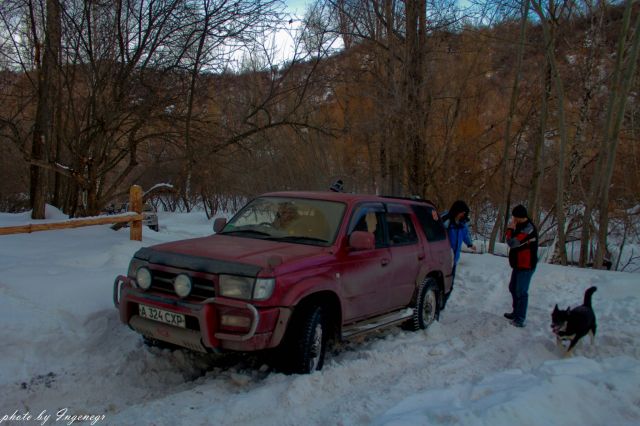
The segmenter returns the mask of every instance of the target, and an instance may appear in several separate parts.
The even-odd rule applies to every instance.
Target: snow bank
[[[640,393],[640,363],[635,359],[627,357],[609,358],[600,362],[580,357],[574,359],[559,361],[547,361],[533,371],[509,370],[493,374],[475,383],[465,383],[442,389],[429,390],[410,397],[399,403],[375,421],[373,425],[446,424],[475,425],[479,424],[496,425],[572,425],[637,424],[640,414],[637,397]]]
[[[55,207],[47,204],[45,207],[45,219],[41,220],[31,220],[31,210],[17,214],[0,212],[0,226],[16,226],[31,223],[45,223],[53,221],[68,220],[68,215],[64,214],[62,211]]]

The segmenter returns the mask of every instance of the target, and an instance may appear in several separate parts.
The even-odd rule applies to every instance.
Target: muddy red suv
[[[436,318],[451,287],[452,256],[445,231],[434,206],[426,201],[329,192],[281,192],[266,194],[251,201],[229,221],[218,219],[214,223],[215,235],[141,248],[131,260],[127,276],[119,276],[114,283],[114,301],[119,308],[121,320],[149,340],[166,342],[202,352],[277,350],[286,370],[305,374],[322,367],[327,345],[337,340],[347,339],[378,328],[402,323],[414,330],[426,328]]]

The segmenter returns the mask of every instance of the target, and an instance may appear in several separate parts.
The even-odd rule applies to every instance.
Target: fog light
[[[152,282],[152,275],[149,269],[145,267],[142,267],[137,270],[136,275],[136,281],[138,286],[144,290],[148,290],[151,286]]]
[[[234,327],[249,328],[251,324],[251,319],[247,317],[234,315],[223,314],[221,317],[221,325],[229,327]]]
[[[179,274],[174,281],[174,289],[177,295],[182,298],[187,297],[190,293],[192,289],[192,284],[191,279],[188,275],[184,274]]]

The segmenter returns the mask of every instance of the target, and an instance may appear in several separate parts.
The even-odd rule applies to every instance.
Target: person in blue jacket
[[[469,214],[470,210],[467,204],[461,200],[456,200],[451,206],[449,210],[442,215],[442,219],[446,229],[454,258],[454,262],[452,270],[452,284],[451,291],[445,295],[445,305],[453,289],[453,285],[455,278],[456,267],[461,255],[462,243],[466,244],[471,250],[476,251],[476,248],[471,239],[469,229],[467,225],[469,221]]]

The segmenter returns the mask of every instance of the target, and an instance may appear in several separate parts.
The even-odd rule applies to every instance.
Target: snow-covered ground
[[[212,224],[201,214],[160,214],[160,233],[145,230],[143,243],[129,241],[127,229],[115,232],[103,226],[0,237],[0,424],[69,424],[84,419],[84,424],[119,425],[412,425],[416,424],[521,425],[640,425],[640,274],[599,271],[541,264],[532,281],[527,328],[515,329],[501,315],[511,309],[507,285],[510,272],[506,258],[484,254],[463,254],[454,293],[439,322],[426,331],[414,333],[395,328],[346,344],[330,355],[322,371],[308,376],[288,376],[271,371],[257,356],[228,356],[216,358],[184,351],[148,349],[138,335],[119,322],[116,309],[112,306],[112,283],[116,275],[125,272],[131,255],[140,247],[166,241],[210,234]],[[592,300],[599,323],[595,345],[585,338],[571,358],[563,358],[549,329],[550,314],[556,302],[562,307],[580,305],[585,290],[592,285],[599,287]],[[27,215],[0,214],[0,227],[27,223]]]

